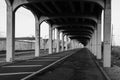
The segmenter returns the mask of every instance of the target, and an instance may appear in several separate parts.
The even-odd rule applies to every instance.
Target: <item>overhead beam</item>
[[[68,0],[14,0],[13,5],[13,10],[14,10],[21,5],[35,3],[43,2],[50,1],[70,1]],[[81,1],[86,2],[92,2],[96,3],[102,7],[103,9],[105,4],[104,0],[70,0],[73,1],[79,1],[83,2]],[[7,2],[8,2],[8,0],[4,0]]]
[[[46,14],[46,12],[37,6],[32,4],[33,8],[34,7],[41,12],[41,13]]]
[[[66,15],[59,15],[61,16],[57,15],[55,17],[55,15],[51,17],[49,17],[49,21],[51,19],[64,18],[75,18],[79,19],[77,18],[89,19],[95,21],[97,24],[97,17],[90,15],[70,15],[72,16]]]
[[[49,20],[49,17],[43,16],[41,16],[40,19],[40,23],[47,20],[48,18]]]
[[[86,32],[81,32],[83,33],[79,32],[80,33],[75,32],[77,33],[66,33],[66,35],[90,35],[91,36],[93,34]]]
[[[66,32],[78,32],[76,31],[81,32],[89,32],[93,33],[93,31],[89,29],[64,29],[59,31]]]
[[[91,26],[94,26],[96,28],[97,23],[94,23],[94,22],[89,22],[89,21],[82,22],[82,21],[81,22],[62,22],[62,23],[59,22],[53,22],[51,20],[47,20],[47,21],[50,21],[52,23],[52,25],[58,25],[58,26],[62,24],[64,24],[63,26],[65,25],[73,25],[75,27],[74,24],[76,24],[77,27],[77,23],[80,26],[80,25],[91,25]],[[61,26],[60,26],[61,27]],[[67,26],[66,27],[67,27]]]
[[[92,37],[88,36],[78,36],[80,37],[68,36],[72,39],[83,39],[81,38],[86,39],[90,39]]]
[[[59,31],[66,32],[78,32],[76,31],[81,32],[90,32],[91,34],[95,31],[93,31],[89,29],[63,29]]]
[[[91,36],[87,35],[67,35],[72,38],[77,38],[84,37],[91,38]]]
[[[43,2],[41,4],[51,13],[55,13],[49,8],[51,7],[49,7]]]
[[[77,36],[85,35],[86,36],[87,35],[91,37],[93,35],[87,34],[78,34],[80,35],[76,34],[68,34],[66,35]]]
[[[71,32],[67,33],[69,32],[64,32],[64,34],[69,35],[87,35],[92,36],[92,33],[88,32],[84,33],[86,32],[74,33]]]
[[[63,22],[63,20],[59,19],[58,20],[58,21]]]
[[[73,4],[70,0],[69,3],[71,9],[74,14],[75,10],[75,9]]]
[[[84,2],[80,2],[80,8],[82,15],[84,12]]]
[[[72,38],[77,38],[75,39],[79,38],[78,39],[82,37],[86,37],[90,39],[91,37],[91,35],[67,35]]]
[[[72,0],[71,1],[75,1],[88,2],[93,2],[98,4],[102,7],[104,8],[104,4],[105,4],[104,0]],[[69,1],[71,0],[24,0],[25,1],[28,1],[30,3],[36,3],[40,2],[53,1]],[[19,0],[17,0],[15,1],[19,1]],[[21,0],[20,1],[23,1]],[[24,4],[25,3],[23,3],[23,4]]]
[[[60,19],[64,22],[66,22],[66,20],[62,18]]]
[[[96,5],[92,3],[91,5],[90,12],[93,13],[95,6]]]
[[[56,28],[67,26],[80,26],[79,28],[81,28],[81,26],[82,26],[86,28],[87,27],[92,28],[94,31],[95,27],[91,25],[89,25],[77,24],[64,24],[62,25],[58,25],[53,27]],[[79,27],[76,27],[74,28],[78,28]]]
[[[62,12],[58,6],[59,5],[56,5],[54,1],[51,1],[53,5],[60,14]]]

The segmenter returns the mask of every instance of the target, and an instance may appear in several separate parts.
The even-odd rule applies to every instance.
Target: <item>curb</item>
[[[107,80],[111,80],[109,76],[108,75],[104,70],[99,64],[94,57],[95,56],[92,56],[93,60],[97,66],[103,74],[103,75]]]

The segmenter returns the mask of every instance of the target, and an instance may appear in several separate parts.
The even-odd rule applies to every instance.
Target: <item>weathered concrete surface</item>
[[[75,54],[69,58],[62,64],[54,70],[53,71],[49,71],[49,72],[45,74],[40,76],[38,79],[39,80],[105,80],[104,76],[103,76],[98,68],[94,62],[89,54],[90,54],[88,50],[86,49],[82,49]]]
[[[35,49],[35,42],[33,41],[26,40],[28,41],[24,40],[16,40],[15,43],[15,50],[28,50]],[[40,47],[42,49],[48,49],[49,48],[48,44],[49,46],[49,41],[46,39],[43,40],[42,38],[40,41],[41,42]],[[6,50],[6,40],[4,39],[0,39],[0,51]],[[57,40],[56,40],[54,41],[53,42],[53,48],[57,48]],[[68,45],[69,49],[71,46],[71,45],[69,42]],[[59,44],[60,44],[61,47],[61,40]],[[66,43],[66,42],[65,41],[65,43]],[[60,49],[61,51],[61,48]]]

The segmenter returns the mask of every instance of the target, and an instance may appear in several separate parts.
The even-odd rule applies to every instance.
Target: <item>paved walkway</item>
[[[74,53],[72,56],[67,59],[61,64],[58,64],[60,65],[56,67],[58,68],[52,69],[52,71],[48,71],[47,73],[44,73],[44,75],[40,75],[36,77],[34,77],[36,78],[31,80],[106,80],[104,76],[101,73],[101,72],[96,65],[91,57],[89,52],[88,50],[84,48],[85,49],[79,49],[70,51],[66,51],[61,53],[49,55],[32,59],[31,59],[24,61],[19,61],[15,63],[8,64],[3,66],[0,66],[0,80],[10,80],[8,79],[15,80],[20,80],[25,77],[39,70],[61,58],[69,54]]]
[[[8,79],[15,80],[20,80],[25,77],[43,68],[58,60],[59,59],[60,59],[65,56],[66,56],[75,51],[77,50],[72,50],[74,51],[67,51],[60,53],[49,55],[44,56],[35,58],[34,59],[30,59],[22,61],[19,61],[12,63],[0,66],[0,80],[10,80]]]
[[[15,61],[19,61],[24,60],[35,58],[35,51],[24,51],[22,52],[15,52]],[[5,60],[6,56],[5,54],[6,53],[0,55],[0,65],[5,64],[6,64],[6,58]],[[40,56],[44,56],[48,55],[48,53],[44,53],[43,50],[40,55]]]
[[[105,78],[101,73],[101,72],[96,65],[90,55],[89,51],[86,49],[82,49],[80,50],[71,57],[69,58],[62,64],[57,68],[54,70],[49,72],[44,75],[40,76],[36,79],[33,80],[106,80]]]

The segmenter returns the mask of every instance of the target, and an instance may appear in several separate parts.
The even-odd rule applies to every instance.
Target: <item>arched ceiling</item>
[[[28,0],[24,0],[22,1],[26,3],[25,4],[23,2],[23,6],[31,10],[35,14],[39,17],[42,16],[46,16],[50,18],[45,20],[51,24],[52,25],[58,25],[55,27],[62,31],[72,39],[76,39],[77,40],[85,45],[86,45],[88,41],[89,41],[92,36],[93,33],[97,26],[97,22],[100,16],[101,16],[102,10],[104,7],[105,0]],[[26,2],[24,1],[27,1],[27,4]],[[12,1],[14,0],[9,0]]]

